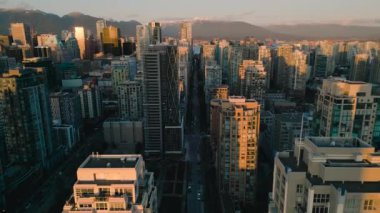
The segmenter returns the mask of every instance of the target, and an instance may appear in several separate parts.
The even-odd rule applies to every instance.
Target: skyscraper
[[[161,26],[159,22],[151,21],[148,25],[150,33],[151,40],[151,44],[159,44],[163,41],[162,40]]]
[[[144,76],[143,81],[144,100],[143,103],[145,121],[144,125],[145,151],[147,153],[159,153],[163,154],[176,153],[182,153],[183,144],[182,133],[182,120],[180,116],[178,77],[177,62],[176,63],[177,52],[175,46],[165,45],[157,45],[153,46],[149,46],[144,52],[143,57]]]
[[[101,41],[102,39],[103,29],[107,27],[106,20],[102,19],[101,20],[97,20],[96,23],[96,33],[97,33],[96,35],[98,40]]]
[[[205,102],[207,106],[208,106],[211,99],[211,94],[214,88],[215,88],[219,87],[222,83],[222,70],[215,60],[210,60],[206,62],[205,69],[205,78],[204,76],[205,81],[204,86],[205,98]]]
[[[291,45],[285,44],[278,47],[277,52],[276,60],[277,64],[275,72],[275,86],[280,89],[284,89],[288,86],[287,82],[284,82],[285,79],[288,79],[289,74],[291,71],[292,67],[294,64],[293,50],[293,46]]]
[[[262,61],[247,60],[243,60],[242,64],[239,67],[240,85],[240,92],[239,94],[244,96],[250,99],[254,99],[258,101],[263,106],[264,102],[263,98],[266,92],[269,87],[269,81],[267,73],[262,62]]]
[[[81,110],[82,118],[87,119],[95,119],[99,118],[102,114],[102,108],[101,95],[98,86],[92,83],[88,83],[83,86],[83,89],[79,90],[78,93],[80,97],[81,105]]]
[[[32,45],[32,40],[30,28],[29,26],[23,23],[11,23],[11,32],[13,39],[14,42],[20,45]]]
[[[180,40],[185,40],[191,43],[192,43],[192,23],[190,22],[182,22],[180,25]]]
[[[80,137],[80,129],[82,125],[81,106],[80,98],[78,94],[65,92],[59,92],[50,94],[50,104],[52,115],[53,123],[58,125],[63,124],[67,125],[71,125],[75,134],[75,141],[79,141]]]
[[[126,81],[122,83],[120,83],[117,87],[117,92],[119,107],[119,111],[121,119],[125,119],[134,121],[141,120],[143,117],[143,104],[142,106],[143,99],[143,95],[141,82],[137,81]]]
[[[112,26],[106,26],[108,27],[103,28],[102,39],[103,50],[104,54],[112,54],[116,56],[119,56],[121,52],[120,35],[120,29],[116,27]]]
[[[129,57],[121,57],[117,60],[112,60],[111,63],[111,73],[113,88],[116,93],[118,85],[127,81],[130,79],[129,76],[130,67],[129,62]]]
[[[350,77],[349,75],[350,80],[355,81],[367,81],[369,73],[369,55],[367,54],[358,54],[354,56],[352,62],[351,60],[351,64]]]
[[[142,25],[137,25],[136,28],[136,57],[138,61],[141,61],[143,52],[146,47],[151,43],[151,37],[148,26]],[[140,71],[142,70],[142,66],[140,66]]]
[[[319,136],[332,137],[357,137],[369,144],[373,144],[376,147],[380,145],[379,137],[380,129],[378,128],[379,120],[376,116],[379,110],[379,95],[371,93],[374,91],[372,84],[361,82],[330,78],[323,80],[322,88],[319,91],[317,106],[317,115],[319,127],[317,129]]]
[[[220,192],[228,193],[235,201],[246,204],[248,203],[252,204],[255,196],[255,186],[257,171],[257,159],[259,135],[260,123],[260,106],[258,102],[238,96],[230,96],[229,99],[215,99],[211,101],[211,118],[210,135],[212,143],[216,148],[217,181]]]
[[[78,46],[80,51],[80,58],[83,59],[85,58],[86,48],[86,33],[84,27],[76,27],[74,28],[75,32],[75,37],[77,41]]]
[[[34,166],[37,168],[45,168],[49,166],[48,158],[52,153],[54,149],[52,138],[51,126],[52,124],[50,110],[49,99],[44,70],[40,68],[29,68],[25,69],[10,70],[0,76],[0,127],[0,135],[5,145],[6,155],[4,163],[9,164]]]

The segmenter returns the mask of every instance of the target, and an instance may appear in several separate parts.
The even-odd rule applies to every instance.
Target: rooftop
[[[138,161],[141,156],[139,155],[90,155],[84,162],[80,167],[81,168],[135,168]]]
[[[355,193],[380,193],[380,182],[373,182],[345,181],[327,181],[323,182],[321,178],[317,176],[313,176],[309,173],[307,173],[306,177],[312,185],[331,185],[335,187],[336,189],[340,189],[348,192]]]
[[[308,138],[315,146],[320,147],[328,147],[355,148],[370,148],[371,146],[358,138],[353,138],[335,137],[308,137]]]

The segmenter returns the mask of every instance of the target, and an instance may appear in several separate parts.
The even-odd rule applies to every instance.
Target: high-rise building
[[[183,85],[184,90],[180,92],[184,92],[185,96],[187,96],[189,87],[188,78],[191,71],[192,63],[192,44],[187,41],[182,41],[184,40],[180,41],[177,47],[178,54],[177,59],[178,63],[178,67],[179,83]]]
[[[189,42],[190,43],[192,43],[192,23],[190,22],[182,22],[180,25],[180,40],[185,40]]]
[[[228,99],[229,92],[228,91],[228,85],[221,85],[221,86],[214,88],[211,94],[211,100],[214,99]]]
[[[141,120],[143,117],[143,95],[141,82],[137,81],[125,81],[117,86],[117,92],[120,118],[134,121]]]
[[[203,46],[202,44],[201,52],[202,56],[201,61],[201,68],[203,71],[206,65],[206,62],[209,60],[215,60],[216,58],[216,45],[212,44],[204,44]]]
[[[222,85],[222,70],[215,60],[210,60],[206,62],[205,69],[204,75],[205,74],[204,80],[205,78],[204,88],[205,98],[205,102],[207,105],[208,106],[211,99],[211,94],[214,88],[217,88]]]
[[[32,40],[30,27],[27,25],[23,23],[11,23],[11,32],[13,39],[13,41],[19,45],[32,45]]]
[[[106,20],[102,19],[101,20],[97,20],[96,23],[96,32],[97,40],[101,41],[102,39],[103,29],[107,27]]]
[[[119,59],[113,60],[111,62],[111,73],[113,88],[116,93],[117,89],[117,88],[120,84],[125,82],[129,80],[129,72],[130,68],[129,61],[129,57],[120,57]]]
[[[120,34],[120,29],[114,26],[108,26],[104,28],[103,27],[102,40],[103,50],[104,54],[112,54],[115,56],[119,56],[121,53]]]
[[[262,62],[262,61],[247,60],[243,60],[242,64],[239,66],[240,86],[239,84],[240,90],[240,95],[243,95],[248,98],[257,100],[263,107],[264,103],[263,99],[266,92],[269,87],[269,79],[266,71]]]
[[[105,142],[110,145],[109,146],[118,150],[118,153],[128,153],[130,154],[139,152],[141,150],[143,142],[143,121],[134,121],[114,119],[107,119],[103,124],[104,138]]]
[[[136,28],[136,57],[139,62],[141,61],[143,52],[147,46],[149,46],[151,42],[151,38],[152,39],[150,34],[149,27],[144,25],[137,25]],[[140,67],[140,71],[142,71],[142,67]]]
[[[177,61],[176,63],[177,49],[175,46],[167,45],[154,45],[147,48],[143,55],[143,61],[144,73],[143,83],[144,99],[143,104],[145,121],[144,119],[145,153],[159,153],[163,154],[178,153],[182,153],[183,145],[183,132],[182,119],[180,116],[179,95]]]
[[[327,71],[327,63],[328,57],[324,55],[320,54],[316,54],[313,68],[313,77],[318,77],[323,78],[328,76]]]
[[[24,66],[25,67],[34,67],[38,68],[40,67],[45,69],[45,71],[44,72],[47,78],[47,81],[49,90],[52,90],[58,87],[57,76],[53,63],[51,58],[45,58],[35,57],[33,58],[29,58],[22,61],[22,63]]]
[[[375,148],[370,146],[365,142],[357,138],[348,137],[307,137],[301,140],[296,139],[294,149],[290,151],[278,153],[275,158],[273,177],[273,184],[269,209],[269,213],[282,212],[286,213],[303,212],[323,212],[346,213],[354,213],[377,212],[380,207],[378,200],[380,189],[380,168],[378,163],[380,159],[379,153],[375,153]]]
[[[288,75],[287,92],[290,96],[301,98],[303,99],[305,94],[306,87],[306,83],[309,78],[309,70],[307,60],[307,55],[301,51],[297,50],[296,49],[293,53],[294,64],[292,69]]]
[[[279,46],[277,50],[276,61],[277,65],[275,68],[275,74],[274,72],[275,78],[275,87],[281,89],[283,89],[287,87],[287,82],[284,82],[285,79],[288,79],[288,76],[291,71],[292,67],[294,64],[293,50],[293,46],[288,44],[284,44],[284,45]]]
[[[75,32],[75,38],[77,41],[78,46],[80,51],[80,58],[83,59],[85,58],[86,48],[86,40],[87,36],[84,27],[76,27],[74,28]]]
[[[74,133],[74,140],[75,142],[80,140],[80,129],[82,125],[81,104],[79,95],[74,93],[62,92],[58,92],[50,94],[50,104],[52,115],[53,124],[59,125],[63,124],[72,126]]]
[[[83,85],[83,89],[79,90],[78,93],[80,97],[81,105],[81,110],[82,118],[87,119],[95,119],[99,118],[102,114],[102,107],[101,96],[100,91],[97,85],[90,83]]]
[[[58,45],[58,39],[57,35],[53,34],[39,34],[41,35],[37,35],[37,40],[38,46],[46,46],[50,47],[52,51],[56,51],[56,49]]]
[[[257,101],[238,96],[230,96],[229,99],[215,99],[211,101],[211,118],[210,135],[212,143],[216,148],[217,179],[219,190],[223,193],[227,193],[236,201],[245,204],[254,202],[255,194],[255,186],[257,171],[258,149],[260,122],[260,106]]]
[[[372,93],[373,91],[373,86],[369,83],[330,78],[323,80],[322,88],[319,91],[317,106],[317,116],[319,123],[317,129],[319,135],[327,137],[329,136],[336,137],[357,137],[366,142],[375,146],[379,146],[380,144],[379,136],[380,132],[379,125],[379,119],[377,118],[377,114],[380,110],[378,104],[380,100],[378,95]]]
[[[275,114],[274,116],[273,141],[273,148],[274,152],[278,151],[282,151],[291,150],[294,148],[294,139],[303,136],[301,137],[310,136],[311,126],[309,116],[301,112],[294,112],[290,113],[283,113]]]
[[[16,59],[12,57],[2,56],[0,56],[0,74],[10,69],[12,69],[16,68],[17,64],[16,63]]]
[[[20,69],[10,70],[6,73],[3,73],[0,79],[0,110],[1,114],[0,119],[0,136],[5,145],[6,155],[4,164],[23,165],[35,166],[37,168],[43,168],[49,166],[48,159],[54,150],[51,128],[52,124],[51,118],[48,92],[44,70],[40,68],[30,68],[26,69]]]
[[[351,64],[350,69],[351,67],[349,79],[353,81],[367,81],[369,76],[369,55],[367,54],[356,54],[351,62]]]
[[[52,52],[50,47],[46,46],[35,46],[33,49],[33,55],[34,57],[49,58],[53,59],[53,57]]]
[[[150,35],[151,41],[150,39],[151,44],[159,44],[163,41],[162,40],[161,26],[159,22],[152,21],[148,24]]]
[[[228,74],[227,81],[229,85],[229,91],[231,95],[236,95],[240,93],[240,87],[239,89],[240,84],[239,67],[241,64],[243,60],[243,49],[241,46],[237,45],[232,45],[234,46],[229,46],[228,53]]]
[[[157,190],[154,181],[154,176],[153,172],[148,172],[145,167],[145,163],[141,155],[102,155],[94,154],[87,157],[77,170],[77,180],[72,188],[74,192],[63,208],[63,213],[88,212],[98,213],[103,212],[144,213],[158,213]]]
[[[371,66],[370,64],[370,69],[369,82],[379,84],[380,82],[380,55],[377,55],[372,61]],[[0,60],[1,62],[1,58]]]

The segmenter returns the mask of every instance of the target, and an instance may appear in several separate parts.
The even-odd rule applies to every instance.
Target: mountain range
[[[280,25],[260,26],[253,25],[242,21],[199,20],[193,22],[193,37],[196,39],[210,39],[214,38],[241,39],[247,37],[254,37],[260,39],[270,38],[275,39],[289,40],[304,39],[373,39],[380,40],[380,27],[357,26],[345,25],[321,24]],[[76,12],[70,13],[61,17],[57,15],[37,10],[11,9],[0,9],[0,34],[9,34],[10,23],[15,22],[23,22],[29,25],[38,33],[54,33],[60,35],[62,29],[71,29],[75,26],[83,26],[95,34],[96,30],[96,21],[100,18]],[[136,30],[136,25],[141,24],[136,20],[124,21],[107,20],[109,25],[113,25],[120,28],[122,35],[129,36],[135,36]],[[179,22],[163,22],[162,27],[162,32],[164,36],[178,36],[179,28]]]

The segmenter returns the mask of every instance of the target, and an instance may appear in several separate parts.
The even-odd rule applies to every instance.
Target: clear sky
[[[71,12],[80,12],[90,15],[109,19],[122,20],[129,20],[133,19],[144,23],[154,19],[160,21],[167,20],[190,19],[195,17],[203,19],[234,20],[245,21],[257,25],[280,24],[313,23],[332,23],[366,25],[380,25],[380,0],[0,0],[0,8],[17,8],[36,9],[60,15],[64,15]]]

